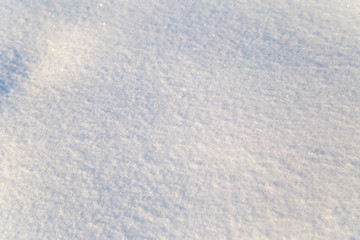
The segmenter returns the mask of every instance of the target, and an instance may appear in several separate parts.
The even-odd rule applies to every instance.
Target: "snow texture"
[[[360,2],[353,0],[304,1],[226,0],[139,1],[119,0],[35,0],[31,1],[1,0],[0,8],[0,239],[8,240],[69,239],[342,239],[353,240],[360,238]]]

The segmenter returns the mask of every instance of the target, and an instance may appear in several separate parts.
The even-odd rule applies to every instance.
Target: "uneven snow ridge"
[[[360,3],[356,1],[266,1],[260,0],[190,1],[128,1],[102,0],[56,1],[43,0],[35,1],[3,0],[0,4],[0,163],[0,239],[14,240],[61,239],[360,239]]]

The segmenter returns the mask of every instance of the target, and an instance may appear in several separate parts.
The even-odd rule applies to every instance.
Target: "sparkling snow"
[[[349,239],[360,240],[360,2],[348,0],[314,1],[249,0],[167,1],[161,0],[147,1],[83,0],[75,1],[43,0],[33,1],[1,0],[0,8],[0,239],[14,240],[63,239]]]

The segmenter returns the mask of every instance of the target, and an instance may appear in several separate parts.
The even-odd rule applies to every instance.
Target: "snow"
[[[360,239],[360,28],[360,2],[350,0],[307,1],[234,1],[189,1],[125,1],[103,0],[55,1],[43,0],[34,1],[4,0],[0,3],[0,170],[0,239],[281,239]]]

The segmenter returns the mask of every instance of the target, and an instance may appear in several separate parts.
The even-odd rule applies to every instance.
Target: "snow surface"
[[[1,0],[0,8],[0,239],[231,239],[360,239],[360,2],[355,0],[302,1],[228,0],[155,0],[151,1],[107,0],[30,0]]]

